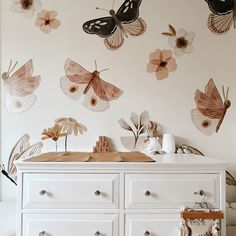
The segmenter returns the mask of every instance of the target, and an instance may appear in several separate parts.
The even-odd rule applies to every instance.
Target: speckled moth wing
[[[96,95],[92,88],[90,88],[85,96],[83,100],[83,105],[87,108],[93,111],[98,112],[104,111],[108,109],[109,109],[110,105],[109,101],[103,100]]]
[[[222,15],[212,14],[214,13],[209,14],[208,21],[208,27],[210,31],[218,35],[224,34],[228,32],[232,26],[233,22],[233,12],[229,13],[231,14],[226,15]]]
[[[11,77],[6,80],[4,84],[8,93],[11,95],[20,97],[25,96],[27,96],[31,94],[37,89],[39,85],[41,80],[40,76],[32,76],[33,69],[32,66],[32,60],[30,60],[15,72]]]
[[[63,92],[63,93],[71,99],[76,101],[80,99],[83,94],[84,89],[86,88],[87,84],[80,84],[73,82],[66,76],[65,76],[60,79],[60,85]]]
[[[118,27],[114,33],[110,36],[105,39],[104,38],[104,43],[107,48],[111,50],[115,50],[120,48],[123,45],[124,41],[124,34],[119,27]]]
[[[144,34],[146,30],[146,24],[145,22],[142,18],[138,18],[138,19],[131,23],[127,24],[122,24],[122,25],[128,34],[132,36],[138,36]]]
[[[33,62],[31,58],[28,62],[27,62],[17,70],[15,71],[11,77],[13,80],[15,77],[24,78],[31,77],[33,72]]]
[[[223,117],[224,111],[224,106],[220,106],[220,108],[217,103],[210,97],[203,93],[199,90],[197,90],[195,94],[194,100],[195,100],[197,108],[203,115],[213,119],[220,119]]]
[[[216,87],[214,82],[213,79],[210,79],[205,88],[205,92],[206,96],[210,98],[215,105],[216,107],[221,108],[224,106],[222,99],[218,90]]]
[[[12,150],[9,157],[8,162],[8,174],[12,168],[13,164],[14,166],[13,162],[18,159],[22,152],[23,152],[29,148],[30,147],[29,138],[30,138],[28,134],[24,134],[16,143],[12,149]]]
[[[91,80],[92,76],[93,76],[91,72],[88,71],[79,64],[72,60],[68,58],[65,63],[64,69],[65,69],[66,74],[70,80],[76,83],[81,84],[87,83]]]
[[[93,88],[95,93],[100,99],[108,101],[115,100],[117,99],[122,95],[123,91],[117,87],[107,82],[106,82],[98,77],[97,77],[93,79],[92,86]]]
[[[37,99],[37,98],[34,94],[24,97],[17,97],[9,95],[6,96],[6,107],[9,113],[20,113],[26,111],[32,107],[35,103]]]
[[[216,128],[219,122],[219,119],[212,119],[207,117],[202,114],[201,113],[198,109],[193,109],[191,112],[191,117],[194,124],[199,131],[205,134],[210,136],[216,132]]]

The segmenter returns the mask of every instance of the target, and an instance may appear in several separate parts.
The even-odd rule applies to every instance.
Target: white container
[[[164,134],[163,137],[162,146],[162,150],[167,153],[169,154],[174,153],[175,153],[175,139],[173,135],[171,134]]]

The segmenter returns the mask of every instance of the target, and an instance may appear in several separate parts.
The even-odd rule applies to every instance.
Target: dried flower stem
[[[67,152],[67,147],[68,139],[68,135],[66,135],[65,138],[65,152]]]

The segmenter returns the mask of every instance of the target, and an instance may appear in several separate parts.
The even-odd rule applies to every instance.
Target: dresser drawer
[[[180,221],[179,216],[178,214],[130,214],[126,215],[126,225],[125,236],[174,236],[178,235],[178,226]]]
[[[125,208],[178,208],[184,206],[189,207],[193,207],[193,205],[196,201],[200,201],[202,197],[193,193],[203,189],[207,196],[206,200],[212,208],[220,208],[220,175],[216,174],[127,174],[125,177]]]
[[[81,236],[118,236],[118,216],[114,214],[24,214],[23,219],[23,234],[21,235],[28,236]]]
[[[118,190],[119,186],[119,174],[25,174],[23,178],[23,208],[84,208],[88,209],[109,208],[118,208],[119,206]]]

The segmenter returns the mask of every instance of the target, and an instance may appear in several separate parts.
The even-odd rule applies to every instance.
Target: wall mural
[[[162,80],[168,78],[170,72],[174,72],[177,68],[176,60],[173,56],[173,54],[171,50],[164,50],[156,49],[154,52],[150,53],[149,58],[149,62],[147,65],[146,69],[148,73],[155,73],[157,81],[158,80]]]
[[[4,82],[4,86],[6,89],[7,94],[6,101],[6,105],[8,112],[14,113],[18,113],[23,112],[27,110],[32,106],[33,106],[36,101],[37,97],[33,93],[38,87],[40,83],[41,79],[39,75],[38,76],[34,76],[32,75],[33,71],[33,63],[32,59],[31,59],[11,75],[11,74],[15,68],[18,62],[16,62],[13,66],[12,63],[12,59],[11,61],[8,70],[2,74],[2,78]]]
[[[85,95],[83,101],[83,105],[90,110],[98,112],[107,110],[110,106],[110,101],[118,99],[122,95],[123,91],[117,87],[110,83],[106,82],[100,78],[100,73],[108,69],[104,69],[98,72],[97,68],[97,64],[95,60],[95,70],[92,72],[90,72],[74,61],[68,58],[65,63],[65,71],[66,75],[60,79],[60,83],[62,91],[70,98],[77,101],[83,95]]]
[[[226,93],[223,86],[222,88],[224,100],[224,102],[222,99],[218,90],[215,85],[213,79],[210,79],[208,83],[205,88],[205,92],[201,92],[200,90],[196,90],[195,96],[194,98],[196,103],[197,109],[193,109],[191,112],[191,116],[194,123],[197,128],[203,133],[207,135],[211,135],[216,132],[218,132],[219,129],[223,121],[228,108],[231,106],[231,102],[228,99],[229,88],[228,86]]]
[[[171,48],[173,48],[175,56],[181,56],[185,54],[186,53],[192,53],[194,50],[193,43],[195,35],[196,34],[192,31],[189,31],[189,32],[182,28],[181,28],[176,31],[176,29],[171,25],[169,25],[169,32],[163,32],[162,35],[169,37],[169,41],[168,42]]]
[[[109,12],[110,16],[100,18],[87,21],[83,25],[83,29],[86,33],[91,34],[95,34],[102,38],[104,38],[104,42],[106,47],[111,50],[115,50],[121,47],[124,41],[124,37],[128,38],[128,35],[133,36],[138,36],[143,34],[146,30],[146,24],[144,20],[139,17],[139,8],[141,4],[142,0],[126,0],[121,6],[115,14],[114,7],[115,0],[113,1],[112,9],[108,11],[107,9],[96,8]]]
[[[235,27],[236,4],[236,0],[205,0],[207,3],[211,12],[213,12],[209,14],[208,21],[208,27],[210,31],[218,35],[224,34],[228,32],[234,23],[234,29]]]

